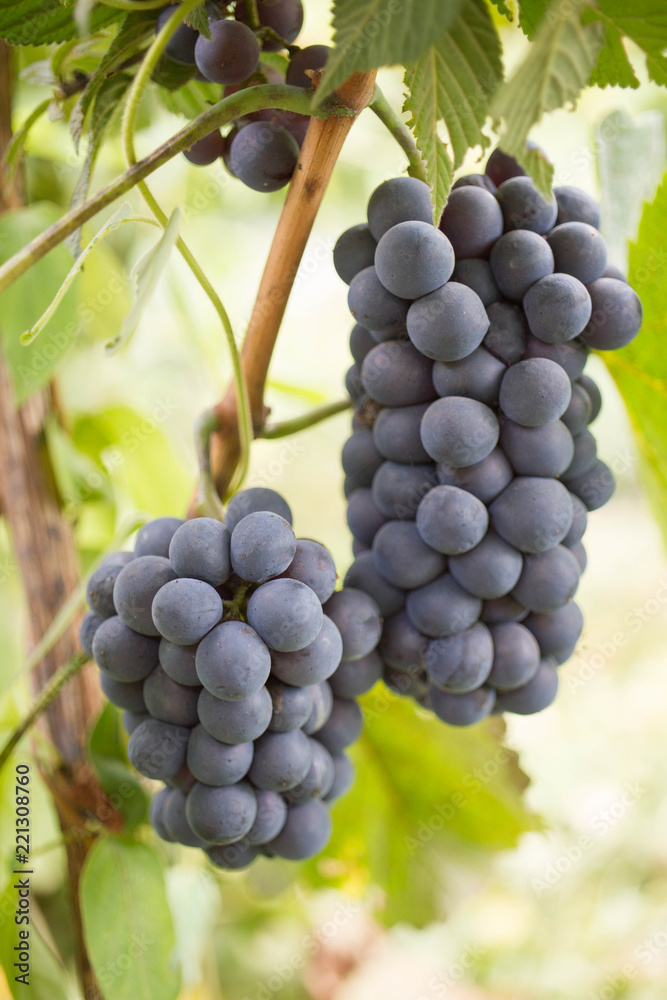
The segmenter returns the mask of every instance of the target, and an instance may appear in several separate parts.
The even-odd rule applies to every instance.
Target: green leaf
[[[613,25],[604,24],[604,42],[600,52],[589,83],[602,88],[609,86],[618,86],[635,89],[640,86],[623,44],[621,33]],[[583,19],[584,23],[595,19],[595,11],[589,10],[584,13]]]
[[[18,403],[22,402],[31,394],[48,382],[62,357],[77,337],[82,321],[77,315],[76,296],[68,296],[62,304],[56,321],[50,324],[39,342],[25,347],[20,342],[20,336],[51,303],[72,261],[64,246],[58,246],[38,262],[0,296],[0,335],[4,352],[9,363]],[[41,202],[19,210],[0,215],[0,262],[3,263],[33,238],[39,235],[60,217],[60,210],[49,203]]]
[[[92,966],[106,1000],[175,1000],[180,990],[180,974],[173,960],[175,937],[166,894],[163,873],[159,858],[155,851],[146,845],[113,837],[104,837],[95,844],[87,858],[82,875],[80,891],[85,941]]]
[[[536,828],[536,820],[525,812],[520,796],[528,781],[518,767],[515,754],[500,744],[497,734],[503,727],[499,719],[463,731],[444,726],[432,714],[421,711],[405,699],[384,691],[364,697],[366,730],[353,752],[357,769],[357,779],[350,793],[335,806],[333,839],[322,860],[309,865],[309,877],[317,882],[319,872],[327,873],[327,858],[336,858],[342,882],[381,887],[386,905],[382,917],[389,923],[404,921],[421,926],[439,917],[438,900],[443,894],[443,862],[457,851],[478,848],[485,853],[514,847],[523,832]]]
[[[444,5],[441,0],[340,0],[334,0],[333,9],[334,48],[329,57],[324,75],[315,95],[316,105],[338,87],[355,71],[366,71],[386,65],[405,64],[418,58],[456,19],[463,5],[462,0],[450,0]]]
[[[520,12],[519,24],[521,28],[528,37],[532,39],[540,25],[549,6],[549,0],[519,0]]]
[[[497,32],[483,0],[464,0],[460,17],[406,72],[405,81],[407,93],[404,109],[412,115],[409,125],[414,131],[418,147],[425,161],[435,207],[435,218],[439,219],[450,189],[454,170],[461,164],[468,149],[475,146],[486,147],[490,141],[481,130],[487,118],[491,98],[502,77],[501,49]],[[448,132],[449,149],[438,135],[438,126],[442,121]]]
[[[5,0],[0,5],[0,37],[11,44],[33,46],[54,42],[62,42],[77,36],[77,28],[72,7],[65,6],[58,0],[20,0],[16,2]],[[120,19],[123,15],[122,11],[99,5],[92,13],[90,21],[90,30],[94,32]]]
[[[4,161],[10,168],[8,173],[7,180],[11,180],[13,177],[17,168],[32,126],[37,122],[48,109],[51,103],[50,98],[43,101],[34,108],[20,127],[14,134],[5,152]]]
[[[544,114],[574,102],[589,80],[603,41],[603,28],[597,23],[582,25],[580,18],[581,0],[567,5],[567,13],[562,13],[562,0],[555,0],[547,12],[526,58],[507,83],[500,88],[492,105],[492,114],[505,120],[500,142],[503,150],[516,158],[528,172],[543,193],[549,194],[554,169],[538,150],[526,151],[526,142],[531,128],[540,121]]]
[[[206,3],[203,3],[190,12],[184,19],[185,23],[192,27],[205,37],[210,39],[211,35],[209,27],[209,22]]]
[[[125,817],[127,830],[132,831],[147,818],[149,797],[138,779],[135,771],[129,767],[126,751],[127,740],[124,736],[118,710],[108,703],[99,716],[90,734],[88,747],[90,759],[100,780],[102,787],[109,797],[111,805]],[[105,817],[97,817],[103,821]]]
[[[157,94],[161,102],[171,113],[181,115],[190,120],[206,110],[219,99],[220,89],[217,85],[190,79],[186,84],[179,89],[173,91],[163,88],[159,88]]]
[[[630,244],[629,265],[629,281],[641,298],[644,311],[644,321],[640,333],[632,343],[620,351],[602,352],[602,357],[618,386],[628,410],[640,455],[645,483],[659,524],[667,542],[667,353],[664,348],[667,337],[667,301],[664,288],[664,272],[667,261],[664,246],[664,236],[667,225],[667,176],[666,174],[654,200],[645,206],[636,241]]]
[[[0,897],[0,964],[4,972],[8,983],[12,984],[11,993],[3,994],[16,1000],[67,1000],[74,995],[74,988],[61,961],[47,945],[33,920],[28,926],[16,925],[13,918],[17,900],[16,878],[21,876],[15,876],[9,883]],[[19,944],[19,931],[29,930],[30,972],[28,986],[15,982],[16,975],[22,972],[14,967],[17,957],[13,948]]]
[[[645,53],[647,70],[651,80],[663,86],[667,86],[667,59],[663,53],[667,47],[667,5],[661,0],[599,0],[597,11],[599,15],[606,23],[634,41]]]
[[[144,309],[152,297],[159,279],[166,265],[177,239],[180,222],[180,210],[175,208],[162,235],[155,245],[137,263],[132,272],[136,288],[135,300],[119,334],[106,345],[107,353],[114,353],[127,344],[135,332]]]

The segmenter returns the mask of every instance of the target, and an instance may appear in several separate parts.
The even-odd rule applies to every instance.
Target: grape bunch
[[[103,693],[122,710],[130,762],[145,777],[165,783],[151,803],[151,823],[162,839],[204,849],[211,861],[220,868],[243,869],[260,853],[299,861],[319,853],[330,839],[331,821],[328,805],[347,792],[355,774],[345,750],[361,735],[362,715],[356,699],[380,678],[383,666],[375,649],[382,631],[379,609],[370,595],[350,588],[335,591],[337,574],[330,552],[318,542],[294,537],[290,507],[280,495],[264,487],[238,492],[228,505],[225,523],[204,516],[187,521],[165,516],[145,525],[137,535],[134,551],[111,554],[90,577],[86,588],[89,607],[79,632],[82,649],[98,663]]]
[[[180,85],[191,78],[222,86],[221,97],[226,97],[250,86],[285,83],[306,89],[313,86],[313,74],[324,68],[330,49],[323,45],[311,45],[301,49],[294,43],[303,25],[304,13],[301,0],[258,0],[256,7],[261,27],[255,33],[249,25],[246,4],[242,0],[235,3],[207,3],[206,7],[211,38],[207,38],[186,23],[181,23],[167,44],[164,59],[176,68],[175,78]],[[194,144],[184,155],[194,165],[207,166],[221,158],[230,174],[254,190],[268,192],[283,188],[291,179],[310,119],[304,115],[277,109],[268,109],[255,112],[235,121],[225,136],[218,128]],[[285,75],[270,63],[262,60],[262,53],[273,53],[287,49],[289,59]],[[159,11],[155,28],[159,31],[178,6],[173,4]]]
[[[354,361],[345,383],[355,403],[352,432],[341,453],[355,559],[344,581],[375,599],[385,620],[379,649],[388,688],[414,698],[450,725],[469,725],[496,711],[532,714],[550,705],[558,690],[558,667],[572,655],[584,622],[574,598],[587,559],[582,540],[589,513],[609,501],[614,489],[614,475],[597,454],[596,441],[589,428],[601,409],[600,389],[584,370],[590,350],[610,351],[627,345],[641,329],[642,311],[638,297],[615,267],[609,266],[596,203],[584,192],[567,185],[545,200],[514,160],[499,151],[491,156],[485,173],[462,177],[454,186],[437,229],[433,225],[429,190],[423,182],[407,177],[389,180],[374,191],[368,205],[368,221],[344,232],[333,249],[336,271],[349,286],[348,305],[356,322],[349,339]]]

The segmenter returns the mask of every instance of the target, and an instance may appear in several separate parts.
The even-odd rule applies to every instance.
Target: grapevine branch
[[[264,390],[270,362],[285,309],[313,223],[344,142],[357,116],[372,101],[375,84],[375,71],[368,73],[356,73],[340,88],[336,95],[339,101],[355,114],[350,117],[312,118],[310,123],[268,257],[242,348],[241,358],[247,386],[255,434],[260,434],[265,422]],[[236,393],[232,384],[216,409],[221,429],[212,437],[212,470],[218,492],[224,497],[228,493],[240,456]]]
[[[351,408],[352,400],[348,398],[312,410],[300,416],[277,423],[265,425],[258,436],[267,439],[275,439],[285,437],[309,428],[327,419]]]

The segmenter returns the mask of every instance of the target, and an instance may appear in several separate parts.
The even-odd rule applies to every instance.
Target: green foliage
[[[59,0],[20,0],[16,2],[9,0],[3,0],[0,4],[0,36],[11,44],[33,46],[54,42],[62,42],[76,37],[78,32],[74,14],[73,4],[66,5]],[[110,7],[97,6],[92,13],[90,19],[90,30],[94,32],[118,20],[123,16],[123,12]]]
[[[546,194],[550,189],[553,169],[549,162],[536,150],[526,151],[526,141],[532,127],[540,121],[544,114],[575,101],[589,80],[603,41],[603,29],[598,23],[582,25],[580,18],[581,1],[567,5],[564,13],[560,0],[555,0],[546,14],[528,55],[509,81],[499,90],[492,105],[492,112],[505,121],[500,143],[503,150],[516,158],[533,178],[538,187]]]
[[[405,79],[407,94],[404,109],[412,114],[410,125],[414,131],[418,147],[425,161],[435,207],[435,218],[439,219],[450,189],[454,171],[460,166],[468,149],[475,146],[486,147],[490,141],[482,131],[488,112],[490,100],[502,77],[500,41],[483,0],[464,0],[460,16],[448,30],[407,70]],[[448,135],[451,152],[438,135],[438,124],[443,122]]]
[[[54,370],[79,333],[81,321],[77,313],[76,298],[70,295],[65,298],[40,341],[27,346],[21,344],[19,338],[47,308],[55,296],[72,259],[62,244],[41,260],[0,296],[1,333],[3,346],[10,368],[18,403],[23,401],[48,382]],[[56,207],[47,203],[36,203],[26,208],[5,213],[0,218],[0,262],[4,262],[23,247],[29,240],[37,236],[58,219],[60,213]]]
[[[0,963],[8,983],[12,984],[11,996],[18,1000],[69,1000],[73,994],[73,984],[69,983],[67,973],[60,960],[46,943],[33,919],[28,927],[29,933],[30,966],[29,987],[14,981],[18,971],[14,967],[17,957],[14,948],[19,942],[19,931],[27,928],[17,926],[14,922],[14,914],[17,898],[16,879],[21,876],[13,876],[0,897]]]
[[[112,806],[123,815],[128,832],[132,830],[147,819],[148,807],[148,796],[140,782],[136,772],[129,766],[126,753],[127,740],[122,729],[119,710],[107,703],[98,718],[90,734],[88,748],[89,757],[100,780],[102,787],[109,797]]]
[[[167,901],[163,873],[159,858],[153,849],[143,844],[109,836],[101,839],[94,845],[85,863],[80,886],[82,915],[86,945],[93,968],[106,1000],[175,1000],[180,990],[180,974],[173,959],[175,943],[174,931]]]
[[[618,86],[635,89],[639,87],[639,82],[626,52],[621,34],[617,28],[607,22],[604,26],[604,41],[591,77],[590,84],[600,87],[613,86]],[[594,20],[596,16],[594,10],[585,11],[583,19],[584,23]]]
[[[630,3],[626,0],[599,0],[597,11],[599,16],[612,31],[626,36],[631,39],[644,51],[649,78],[662,86],[667,86],[667,57],[663,54],[667,46],[667,7],[662,0],[634,0]],[[627,78],[627,67],[623,71]]]
[[[326,854],[342,861],[349,885],[378,885],[385,893],[384,919],[390,923],[405,921],[421,926],[437,918],[443,887],[442,859],[465,847],[476,847],[487,852],[513,847],[522,833],[536,827],[535,819],[526,813],[520,799],[527,780],[518,767],[514,753],[504,748],[495,734],[498,722],[458,731],[444,725],[431,714],[418,710],[409,702],[384,690],[365,697],[366,730],[354,752],[358,776],[350,793],[334,808],[334,835]],[[308,868],[314,879],[318,868],[317,860]]]
[[[324,76],[316,95],[317,103],[343,83],[355,70],[367,71],[384,65],[405,64],[418,58],[455,20],[462,7],[462,0],[449,0],[444,6],[441,0],[333,0],[334,50],[329,58]]]
[[[214,84],[206,83],[196,80],[190,80],[179,89],[173,91],[159,88],[158,95],[163,105],[173,114],[181,115],[190,121],[208,109],[211,105],[220,99],[220,88]]]
[[[533,38],[545,14],[549,7],[549,0],[519,0],[520,14],[519,23],[521,28],[529,38]]]

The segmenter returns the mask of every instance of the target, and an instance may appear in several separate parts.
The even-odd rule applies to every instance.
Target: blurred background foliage
[[[620,480],[615,501],[592,517],[587,542],[590,565],[579,592],[588,624],[576,655],[563,669],[560,699],[542,716],[511,719],[505,739],[498,719],[469,731],[450,730],[380,688],[365,697],[367,730],[354,751],[359,777],[352,793],[334,808],[335,837],[323,856],[303,867],[263,861],[246,874],[211,874],[195,853],[159,842],[146,825],[146,789],[128,770],[116,710],[107,706],[90,737],[90,757],[133,837],[101,837],[89,860],[82,896],[107,998],[135,997],[118,962],[142,933],[150,942],[138,958],[168,999],[395,1000],[563,1000],[567,998],[662,1000],[667,980],[667,881],[665,759],[667,568],[661,542],[667,477],[664,339],[667,191],[649,207],[664,172],[667,99],[639,70],[640,89],[586,90],[575,112],[552,113],[533,133],[555,164],[556,184],[574,183],[602,198],[604,228],[614,263],[627,268],[647,308],[646,334],[612,360],[611,373],[631,409],[632,428],[621,396],[602,362],[593,358],[590,371],[605,389],[605,407],[597,425],[601,454]],[[139,510],[153,516],[184,511],[197,475],[192,430],[196,415],[219,398],[231,375],[223,337],[212,310],[178,257],[172,257],[128,347],[109,357],[103,347],[118,334],[133,299],[132,270],[157,239],[151,228],[125,224],[98,246],[42,336],[28,349],[17,342],[51,300],[72,261],[64,246],[54,251],[2,298],[2,330],[20,399],[56,375],[58,415],[45,439],[85,566],[109,543],[122,517]],[[362,219],[369,194],[381,181],[404,171],[403,154],[369,111],[351,132],[301,265],[270,374],[268,401],[278,421],[340,397],[348,364],[346,290],[335,274],[330,253],[339,232]],[[245,326],[284,195],[259,196],[231,180],[221,165],[198,171],[178,157],[153,177],[152,188],[167,211],[180,205],[183,231],[224,299],[238,337]],[[327,543],[343,576],[351,558],[338,458],[350,417],[342,415],[290,439],[255,443],[249,485],[269,485],[288,496],[298,534]],[[63,845],[49,795],[33,768],[34,1000],[74,998]],[[66,209],[82,168],[65,124],[43,116],[29,133],[26,179],[30,208],[0,219],[0,258],[4,259]],[[0,521],[0,739],[14,727],[31,700],[27,682],[9,683],[21,666],[26,634],[19,581],[5,524]],[[172,98],[169,111],[154,93],[143,105],[138,153],[148,152],[179,127],[189,107]],[[21,49],[24,73],[16,98],[16,128],[44,98],[42,49]],[[2,887],[11,881],[12,766],[0,775]],[[326,0],[308,0],[304,44],[329,39]],[[111,180],[124,167],[118,142],[111,141],[100,152],[94,186]],[[520,31],[502,21],[505,61],[510,69],[526,50]],[[382,70],[381,85],[396,108],[402,103],[400,74]],[[15,763],[49,752],[37,733],[19,749]],[[12,979],[8,940],[0,948],[0,963]],[[90,240],[104,220],[95,219],[84,232]]]

